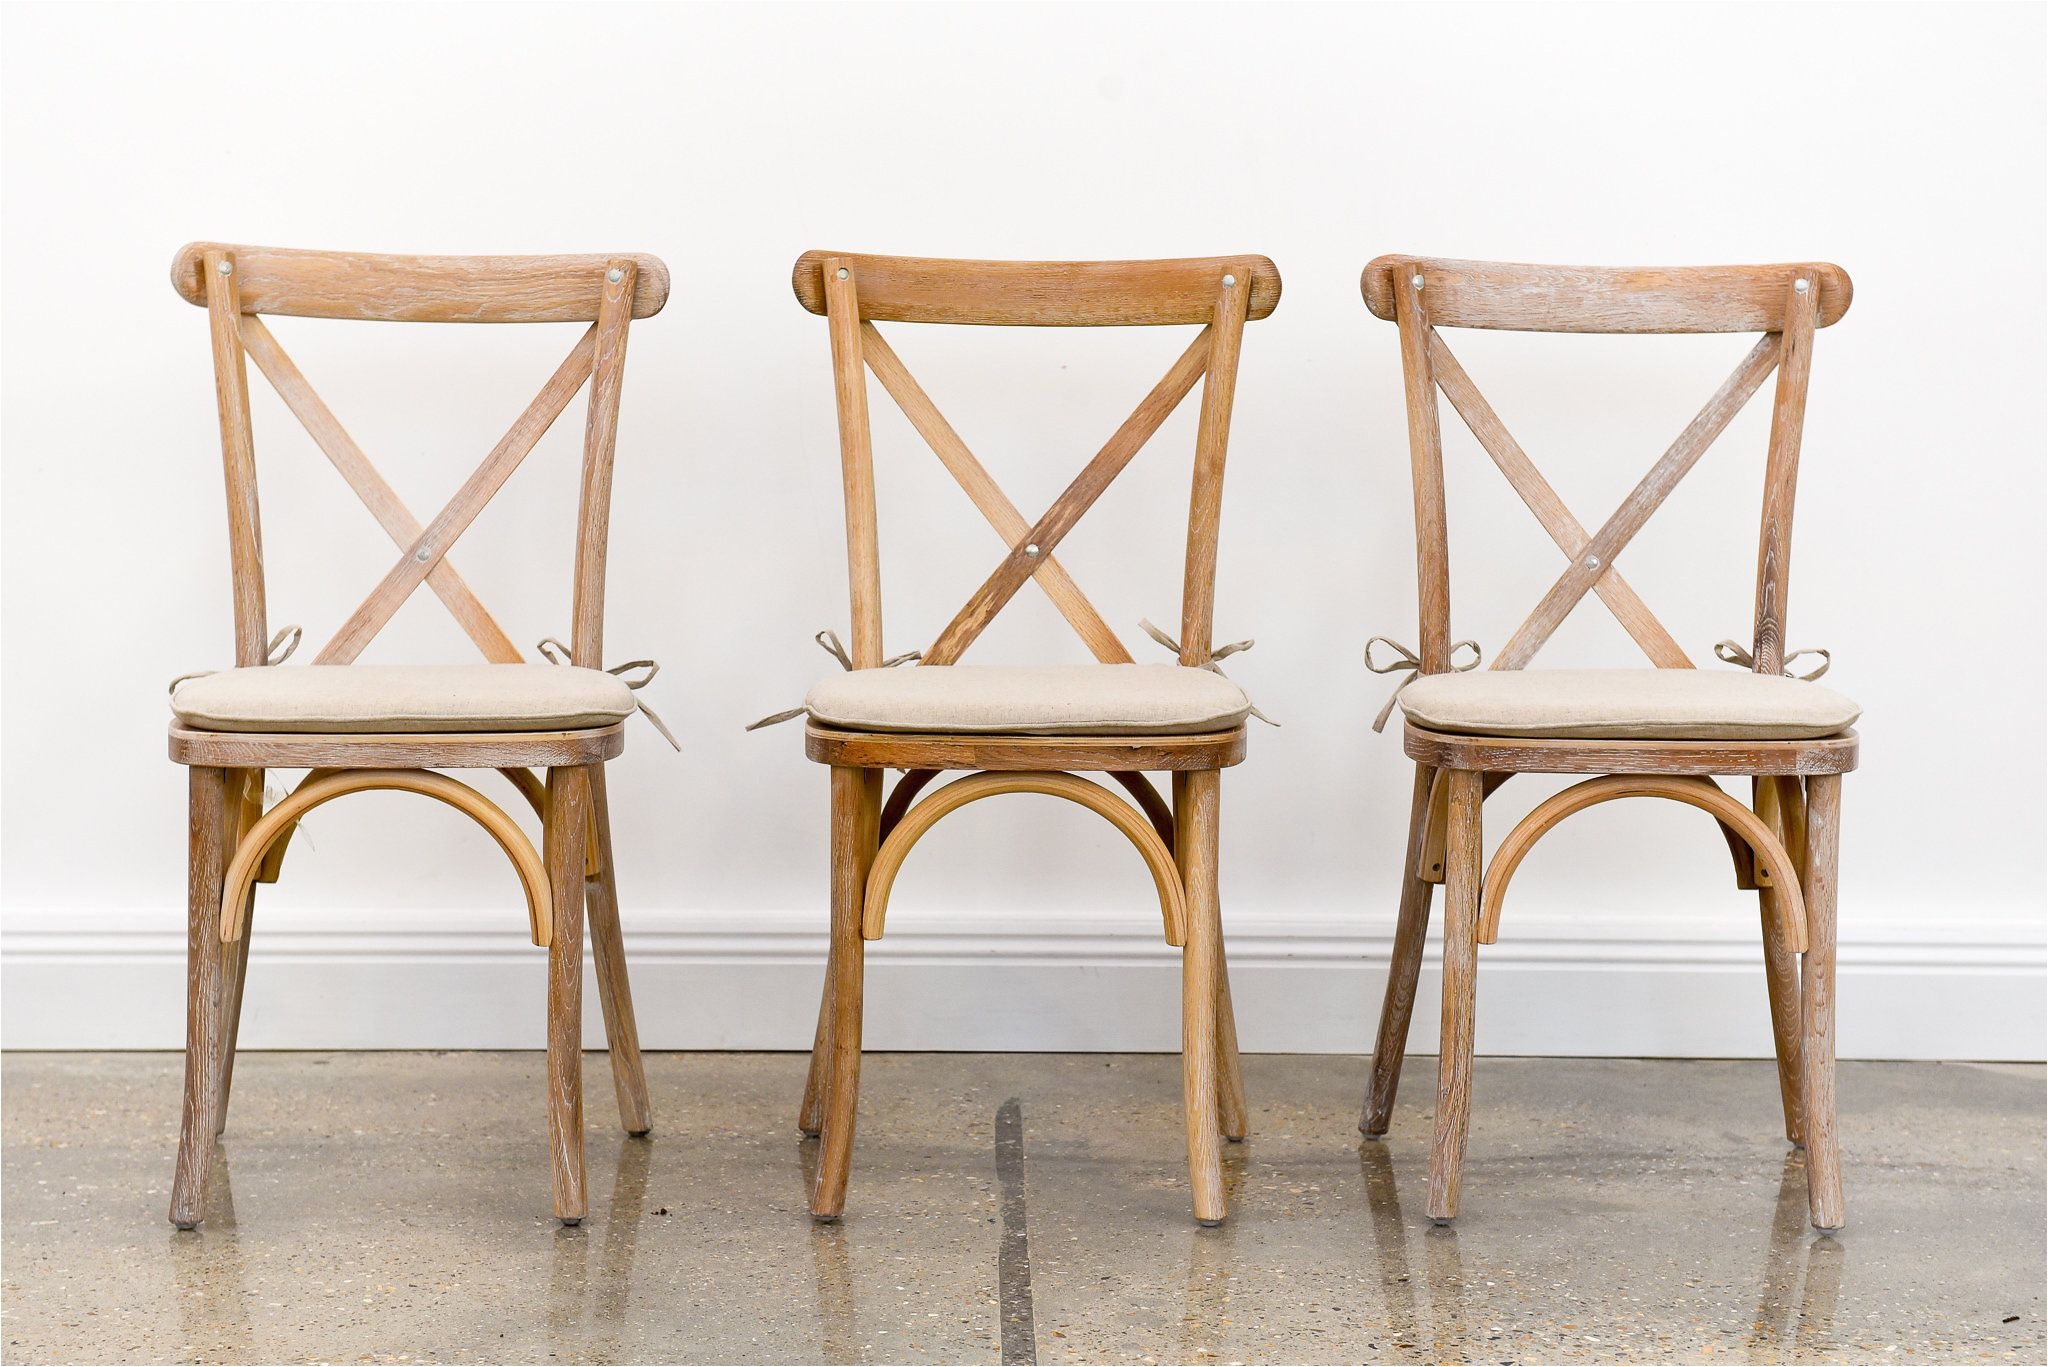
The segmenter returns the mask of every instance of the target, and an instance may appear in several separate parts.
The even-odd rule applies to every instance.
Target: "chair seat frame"
[[[1368,264],[1360,284],[1370,311],[1399,327],[1415,501],[1423,675],[1451,668],[1450,592],[1438,393],[1444,395],[1567,559],[1566,568],[1490,665],[1521,669],[1579,601],[1594,593],[1658,668],[1692,668],[1694,663],[1621,576],[1614,560],[1764,380],[1776,371],[1757,570],[1753,668],[1764,675],[1782,673],[1793,504],[1814,332],[1840,319],[1852,297],[1848,275],[1829,264],[1638,270],[1513,265],[1393,255]],[[1390,1127],[1436,885],[1444,885],[1442,1019],[1427,1213],[1440,1224],[1457,1217],[1470,1115],[1478,946],[1496,941],[1508,884],[1530,847],[1570,814],[1623,797],[1659,797],[1703,809],[1719,823],[1734,862],[1737,887],[1757,892],[1786,1139],[1805,1150],[1812,1224],[1838,1229],[1844,1218],[1834,1095],[1835,933],[1841,778],[1858,764],[1857,733],[1798,740],[1555,739],[1442,733],[1408,722],[1403,747],[1416,766],[1394,941],[1360,1130],[1371,1139]],[[1590,333],[1763,332],[1760,341],[1605,524],[1590,533],[1557,496],[1451,352],[1439,327]],[[1591,776],[1537,805],[1485,859],[1481,815],[1485,799],[1518,773]],[[1747,805],[1720,788],[1717,776],[1750,779]]]
[[[578,512],[571,654],[578,663],[602,665],[606,541],[620,390],[630,321],[659,312],[668,294],[667,269],[653,256],[511,257],[403,257],[191,243],[173,261],[172,285],[209,315],[227,491],[237,665],[267,665],[265,587],[247,373],[251,358],[398,549],[398,561],[316,657],[316,666],[346,667],[423,583],[431,589],[490,662],[517,663],[524,657],[447,558],[451,547],[587,382],[590,391]],[[168,754],[189,772],[188,991],[183,1115],[169,1218],[187,1230],[203,1221],[218,1135],[226,1128],[257,884],[277,882],[298,819],[313,808],[358,791],[402,791],[436,799],[469,817],[496,841],[518,873],[533,943],[547,951],[547,1113],[555,1216],[573,1226],[586,1216],[581,1023],[584,928],[589,930],[621,1118],[629,1134],[645,1135],[652,1123],[624,957],[604,762],[623,751],[623,724],[587,729],[505,733],[249,733],[201,730],[173,723]],[[440,513],[423,523],[411,513],[271,334],[261,315],[415,322],[582,322],[589,326],[537,396]],[[500,771],[542,824],[538,849],[514,818],[475,787],[440,770]],[[274,768],[310,771],[266,813],[265,776]]]

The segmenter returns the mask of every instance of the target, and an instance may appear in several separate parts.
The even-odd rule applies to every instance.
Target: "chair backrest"
[[[1180,658],[1185,665],[1207,662],[1211,646],[1219,505],[1243,324],[1270,315],[1279,300],[1280,280],[1273,263],[1261,256],[1118,262],[1026,262],[943,260],[812,251],[798,258],[793,286],[802,306],[828,319],[836,386],[848,545],[853,666],[864,669],[882,664],[882,607],[866,371],[873,373],[1010,551],[922,655],[925,665],[952,665],[1028,579],[1036,581],[1100,662],[1129,663],[1131,655],[1053,555],[1057,545],[1197,384],[1202,386],[1184,571]],[[1023,326],[1199,325],[1202,330],[1153,389],[1040,518],[1028,523],[908,372],[875,325],[878,321]]]
[[[1567,560],[1567,566],[1491,663],[1497,670],[1523,667],[1588,591],[1596,593],[1657,667],[1690,668],[1693,662],[1622,577],[1614,562],[1628,543],[1774,369],[1778,375],[1769,433],[1755,592],[1754,669],[1772,675],[1782,670],[1793,506],[1814,330],[1837,322],[1851,303],[1851,281],[1839,267],[1823,263],[1667,269],[1609,269],[1488,263],[1389,255],[1367,265],[1360,286],[1372,313],[1399,326],[1413,477],[1420,598],[1420,657],[1425,674],[1448,670],[1451,646],[1447,532],[1437,390],[1441,390]],[[1589,534],[1508,431],[1437,332],[1447,327],[1558,333],[1762,333],[1760,340],[1604,524]]]
[[[616,426],[629,322],[659,312],[670,288],[667,268],[653,256],[433,257],[376,255],[195,243],[181,249],[172,265],[172,284],[183,299],[208,309],[227,488],[238,666],[264,662],[267,631],[262,543],[245,359],[250,357],[397,546],[399,559],[314,659],[315,664],[350,664],[422,583],[430,586],[486,657],[495,663],[519,662],[523,657],[447,559],[449,550],[589,380],[575,557],[571,647],[576,663],[601,666],[607,534]],[[438,514],[424,525],[410,512],[280,346],[260,317],[264,314],[379,321],[495,323],[584,322],[590,325],[529,406]]]

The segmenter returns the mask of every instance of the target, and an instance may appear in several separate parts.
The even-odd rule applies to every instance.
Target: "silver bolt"
[[[426,547],[421,547],[415,554],[414,559],[420,563],[425,563],[430,559],[431,555],[430,549]]]
[[[1793,286],[1796,293],[1804,294],[1810,289],[1809,281],[1804,278],[1795,279]]]
[[[615,267],[607,271],[607,280],[611,283],[620,283],[623,279],[623,270]]]
[[[1040,552],[1040,547],[1035,543],[1028,543],[1024,548],[1024,552],[1027,556],[1036,557]]]
[[[1225,287],[1233,287],[1236,282],[1236,277],[1232,274],[1225,274],[1222,278],[1222,285]]]
[[[1599,557],[1595,556],[1588,556],[1584,562],[1585,567],[1590,570],[1596,570],[1600,568],[1602,563]]]
[[[843,280],[849,278],[849,271],[845,268],[839,268],[836,273],[837,278]]]
[[[218,266],[218,272],[224,276],[233,274],[234,265],[232,261],[223,259]]]
[[[1411,283],[1412,287],[1420,291],[1424,286],[1424,276],[1419,273],[1412,276]]]

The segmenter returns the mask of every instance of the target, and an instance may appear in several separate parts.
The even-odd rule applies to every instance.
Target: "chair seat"
[[[943,666],[861,669],[832,676],[815,685],[804,702],[812,722],[821,726],[864,731],[1001,735],[1173,735],[1233,730],[1249,715],[1250,701],[1239,687],[1212,671],[1169,664],[1086,664],[1059,666]]]
[[[632,692],[620,678],[594,669],[543,664],[482,664],[447,666],[389,666],[369,665],[239,668],[193,678],[179,684],[171,698],[172,710],[183,725],[200,730],[269,733],[405,733],[534,732],[609,727],[634,712]]]
[[[1833,735],[1848,729],[1860,716],[1860,707],[1845,696],[1811,682],[1744,672],[1712,672],[1690,669],[1635,669],[1627,670],[1497,670],[1435,675],[1418,678],[1398,695],[1407,720],[1433,731],[1483,736],[1656,740],[1679,739],[1806,739]]]

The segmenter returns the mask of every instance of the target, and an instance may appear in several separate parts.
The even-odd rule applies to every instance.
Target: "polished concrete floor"
[[[1850,1227],[1825,1238],[1807,1228],[1803,1170],[1778,1138],[1774,1073],[1768,1063],[1481,1059],[1461,1221],[1439,1230],[1423,1216],[1434,1060],[1413,1059],[1389,1139],[1361,1143],[1354,1129],[1363,1065],[1352,1057],[1257,1056],[1245,1060],[1254,1134],[1226,1151],[1232,1220],[1199,1230],[1187,1212],[1176,1060],[1167,1057],[892,1055],[870,1057],[847,1220],[818,1228],[804,1210],[812,1151],[791,1126],[804,1062],[790,1055],[650,1055],[658,1130],[646,1141],[617,1132],[602,1055],[589,1058],[592,1219],[572,1230],[550,1220],[538,1054],[245,1055],[205,1227],[179,1234],[164,1221],[179,1102],[177,1055],[10,1055],[4,1061],[4,1216],[0,1216],[4,1361],[721,1362],[2044,1361],[2044,1071],[2036,1066],[1845,1064],[1840,1086]]]

